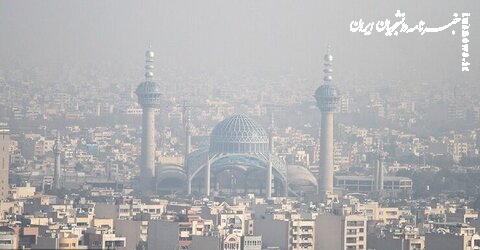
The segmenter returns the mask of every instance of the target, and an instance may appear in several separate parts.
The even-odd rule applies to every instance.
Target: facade
[[[179,222],[159,221],[150,221],[148,227],[148,236],[147,245],[148,249],[166,250],[177,249],[179,245],[178,246],[179,230]]]
[[[300,219],[295,219],[291,221],[290,229],[291,237],[291,248],[289,249],[296,250],[314,250],[315,240],[315,220],[311,219],[302,219],[298,218]]]
[[[278,220],[271,218],[267,218],[263,219],[259,219],[255,220],[254,225],[254,235],[262,235],[262,249],[269,249],[290,250],[290,228],[289,221],[283,220]]]
[[[450,250],[454,249],[463,250],[469,250],[480,249],[480,235],[476,234],[473,235],[463,234],[462,235],[456,234],[432,233],[427,233],[425,236],[425,250]]]
[[[262,237],[260,236],[240,236],[236,234],[230,234],[226,236],[221,245],[221,249],[224,250],[262,250]],[[195,242],[192,242],[192,246],[196,249],[207,249],[207,248],[196,248],[199,247],[195,245]],[[202,237],[205,238],[214,238],[212,237]],[[209,248],[208,249],[212,249],[213,248]]]
[[[375,176],[335,176],[335,187],[341,188],[346,190],[350,192],[369,193],[376,191]],[[411,191],[413,188],[413,184],[411,179],[406,177],[386,176],[383,179],[383,190],[388,191]]]
[[[119,235],[126,237],[127,241],[126,242],[126,249],[135,249],[137,245],[147,242],[148,221],[144,220],[125,220],[115,219],[114,224],[115,232]]]
[[[366,216],[360,215],[346,215],[342,216],[336,215],[320,215],[316,218],[315,225],[315,250],[326,250],[333,249],[350,250],[367,249],[367,220]]]
[[[374,221],[382,223],[387,225],[399,220],[401,213],[400,209],[397,207],[381,207],[378,202],[369,202],[367,203],[357,204],[356,211],[361,213],[366,216],[369,221]]]
[[[58,249],[77,249],[79,246],[79,239],[78,235],[70,234],[63,234],[59,237],[58,238]],[[100,247],[96,249],[102,249]],[[91,249],[95,249],[93,248],[88,248]]]
[[[242,239],[241,249],[244,250],[262,250],[262,236],[252,236],[246,235],[248,236],[243,236]]]
[[[425,237],[417,234],[400,233],[400,234],[393,232],[388,232],[380,236],[374,235],[368,235],[368,249],[383,250],[425,250]]]
[[[443,250],[452,249],[469,250],[480,249],[480,235],[476,231],[475,227],[462,223],[434,223],[432,226],[431,232],[425,234],[425,250]]]
[[[0,123],[0,200],[8,198],[9,190],[9,159],[10,139],[10,132],[6,123]]]
[[[18,240],[16,232],[11,228],[3,226],[1,227],[0,228],[0,249],[17,249],[18,247]]]
[[[228,234],[224,240],[223,239],[222,248],[224,250],[241,250],[242,237],[236,234]]]
[[[131,220],[138,217],[143,216],[150,219],[159,219],[166,209],[166,205],[160,202],[142,203],[137,200],[133,200],[122,204],[113,204],[99,203],[95,205],[95,213],[98,218],[107,218],[127,220]]]
[[[202,250],[206,249],[213,250],[222,250],[219,238],[214,236],[193,236],[192,239],[192,243],[190,247],[189,246],[189,250]]]
[[[148,224],[148,238],[147,243],[148,249],[157,249],[161,250],[163,249],[167,250],[180,248],[181,249],[185,249],[192,245],[193,236],[210,236],[210,232],[213,228],[213,222],[210,220],[204,220],[197,216],[188,216],[187,221],[175,221],[155,220],[151,220]],[[202,240],[197,238],[197,240],[203,241]]]
[[[478,220],[479,216],[477,212],[473,209],[465,208],[457,208],[454,212],[450,213],[446,213],[446,222],[453,223],[470,223],[475,220]]]
[[[85,242],[89,249],[110,249],[127,250],[126,245],[127,237],[117,236],[112,230],[98,230],[93,228],[89,228],[85,234]]]
[[[21,187],[17,186],[11,188],[10,191],[11,197],[14,199],[22,199],[35,196],[36,188],[31,186],[30,183],[26,183],[25,186]]]

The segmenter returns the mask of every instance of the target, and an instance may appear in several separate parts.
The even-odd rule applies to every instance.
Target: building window
[[[352,237],[347,237],[346,242],[349,243],[356,243],[356,238]]]
[[[12,244],[12,240],[0,240],[0,245],[11,245]]]
[[[474,246],[476,247],[480,247],[480,240],[474,240]]]

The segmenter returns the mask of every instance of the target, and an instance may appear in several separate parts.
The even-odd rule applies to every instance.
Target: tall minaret
[[[55,143],[53,148],[54,158],[55,156],[54,166],[54,170],[53,187],[56,191],[61,189],[61,153],[62,151],[60,141],[60,136],[58,131],[57,133]]]
[[[0,200],[8,199],[9,193],[9,162],[10,156],[9,152],[10,148],[10,130],[8,124],[1,121],[0,122],[0,178]]]
[[[332,83],[332,67],[333,57],[330,53],[330,48],[324,58],[324,82],[315,92],[315,97],[317,105],[321,112],[320,150],[319,179],[318,179],[320,199],[324,199],[326,194],[329,194],[333,192],[333,176],[334,172],[333,157],[333,115],[337,108],[340,96],[336,88]]]
[[[146,59],[145,72],[145,81],[140,84],[137,88],[136,93],[138,97],[138,101],[143,109],[142,131],[141,171],[140,180],[141,188],[144,193],[149,193],[153,191],[155,171],[155,150],[156,146],[155,141],[155,110],[160,107],[161,99],[161,90],[159,85],[153,81],[153,71],[154,53],[151,49],[151,44],[145,54]]]
[[[185,157],[189,154],[191,153],[191,127],[192,129],[190,114],[189,109],[185,110],[185,134],[186,138],[185,147]]]
[[[386,158],[386,154],[383,150],[383,143],[379,143],[377,153],[377,157],[375,173],[375,183],[376,191],[380,191],[384,189],[384,162]]]

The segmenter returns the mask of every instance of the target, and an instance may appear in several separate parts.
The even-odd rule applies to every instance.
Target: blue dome
[[[161,91],[160,87],[157,83],[150,81],[145,81],[140,84],[137,88],[135,92],[137,95],[139,104],[146,107],[158,107],[160,104]]]
[[[268,136],[264,128],[263,128],[252,119],[245,115],[235,115],[228,118],[216,125],[211,134],[210,141],[210,152],[233,153],[255,153],[268,152],[269,141]]]
[[[323,84],[316,90],[315,94],[315,98],[317,102],[317,106],[323,111],[329,111],[327,112],[335,111],[337,107],[340,97],[340,96],[337,89],[334,85],[328,84]]]

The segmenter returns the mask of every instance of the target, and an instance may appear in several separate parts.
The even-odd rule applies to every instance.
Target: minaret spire
[[[153,81],[154,73],[153,74],[154,65],[153,65],[155,53],[152,50],[152,45],[150,40],[149,45],[149,47],[145,54],[146,59],[145,70],[145,80],[148,81]]]
[[[324,84],[331,84],[331,83],[333,79],[333,56],[331,53],[331,47],[332,46],[328,45],[327,50],[327,52],[324,57],[324,71],[323,69],[324,75]]]

